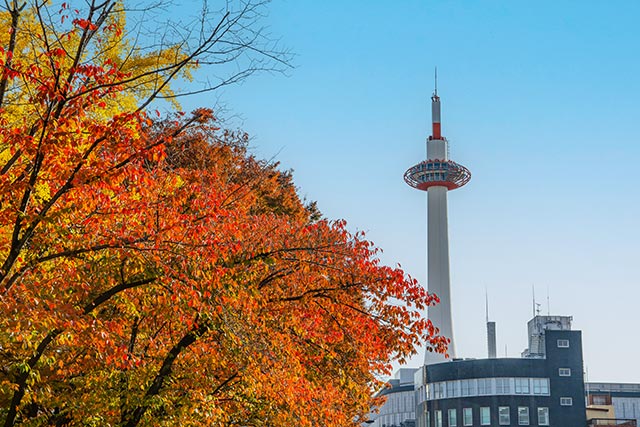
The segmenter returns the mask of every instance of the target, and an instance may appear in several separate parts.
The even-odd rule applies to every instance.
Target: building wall
[[[586,422],[586,415],[583,368],[581,331],[547,330],[545,336],[546,357],[545,361],[548,375],[550,379],[551,393],[550,413],[552,426],[584,426]],[[560,401],[564,398],[571,398],[572,406],[563,406]],[[569,342],[569,348],[559,346],[559,340],[565,340]],[[560,369],[570,369],[570,376],[561,375]]]

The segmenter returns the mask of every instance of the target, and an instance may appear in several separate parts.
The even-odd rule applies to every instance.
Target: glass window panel
[[[510,425],[510,408],[508,407],[500,407],[498,408],[499,420],[499,425]]]
[[[511,392],[510,382],[510,378],[496,378],[496,393],[499,394],[510,394]]]
[[[456,385],[454,381],[449,381],[446,383],[447,393],[446,398],[456,397],[455,388],[456,388],[455,385]]]
[[[435,423],[435,427],[442,427],[442,411],[440,410],[436,410],[434,413]]]
[[[457,425],[457,413],[456,409],[449,409],[448,412],[448,426],[451,427],[456,427]]]
[[[518,425],[529,425],[529,408],[527,407],[518,407]]]
[[[515,393],[518,394],[528,394],[530,393],[529,388],[529,378],[516,378],[515,381]]]
[[[572,406],[573,402],[571,397],[561,397],[560,400],[560,405],[563,406]]]
[[[463,408],[463,425],[466,426],[472,426],[473,424],[473,415],[472,408]]]
[[[486,426],[490,425],[490,408],[488,407],[481,407],[480,410],[480,423],[482,426]]]
[[[546,407],[539,407],[538,410],[538,425],[541,426],[549,426],[549,409]]]
[[[571,369],[569,368],[559,368],[559,376],[563,376],[566,377],[571,376]]]
[[[478,394],[481,395],[487,395],[491,394],[491,379],[489,378],[486,378],[482,379],[478,379]]]

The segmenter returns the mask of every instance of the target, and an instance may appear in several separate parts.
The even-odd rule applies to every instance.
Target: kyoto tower
[[[427,138],[427,159],[407,170],[404,175],[405,182],[414,188],[427,192],[428,205],[427,210],[427,260],[428,268],[427,275],[428,291],[438,296],[440,300],[439,304],[428,308],[428,318],[439,330],[441,335],[451,339],[447,352],[452,359],[456,357],[453,333],[450,282],[447,207],[447,192],[465,185],[470,179],[471,175],[468,169],[450,160],[448,142],[441,134],[441,114],[440,99],[437,93],[437,75],[434,93],[432,97],[432,135]],[[425,355],[425,364],[439,363],[446,360],[443,354],[427,351]]]

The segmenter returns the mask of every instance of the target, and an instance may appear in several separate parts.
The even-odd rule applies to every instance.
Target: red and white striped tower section
[[[407,170],[404,175],[406,183],[419,190],[427,191],[428,198],[427,219],[427,255],[428,273],[427,277],[428,291],[437,295],[441,303],[428,308],[428,317],[439,330],[441,334],[451,340],[448,349],[449,358],[456,358],[453,330],[450,283],[448,234],[447,207],[447,192],[465,185],[470,179],[471,175],[468,169],[448,159],[448,140],[441,135],[440,102],[436,89],[432,97],[432,134],[427,141],[427,159]],[[425,357],[425,364],[439,363],[445,361],[444,355],[427,351]]]

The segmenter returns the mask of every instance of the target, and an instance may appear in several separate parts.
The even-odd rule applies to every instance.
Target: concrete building
[[[620,383],[608,383],[590,382],[585,385],[586,393],[587,406],[589,410],[588,417],[590,426],[602,426],[615,425],[619,427],[634,426],[640,424],[640,384]]]
[[[570,318],[563,316],[535,316],[529,323],[529,342],[534,345],[522,353],[528,357],[520,358],[469,359],[426,365],[417,371],[415,376],[416,410],[416,427],[499,426],[538,426],[581,427],[586,426],[581,333],[570,329]]]

